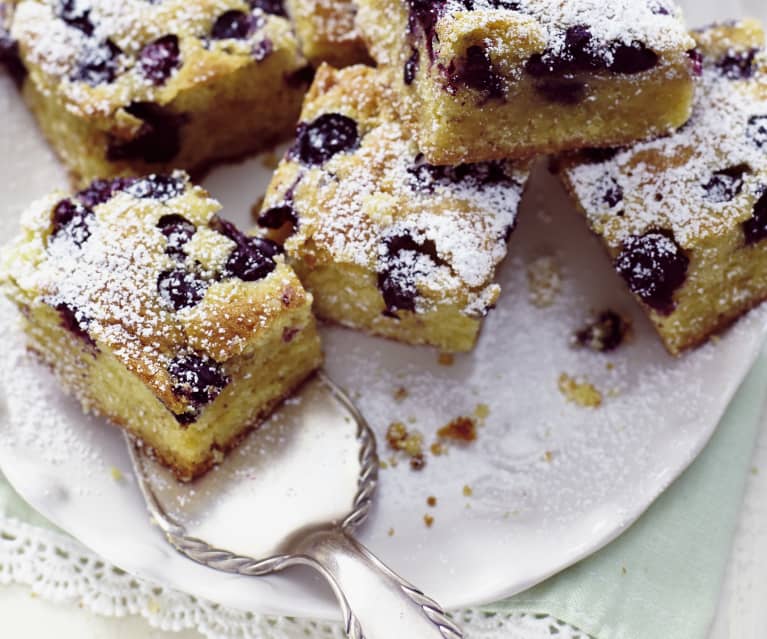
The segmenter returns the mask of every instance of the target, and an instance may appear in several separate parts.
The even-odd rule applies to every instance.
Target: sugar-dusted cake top
[[[736,25],[719,25],[694,34],[699,46],[701,77],[693,116],[687,124],[673,135],[624,149],[598,150],[581,154],[574,162],[566,161],[566,179],[587,215],[591,226],[615,248],[632,238],[653,230],[669,233],[677,243],[686,248],[742,223],[747,243],[767,237],[767,56],[764,49],[764,33],[755,21],[745,21]]]
[[[538,53],[548,67],[567,67],[572,71],[607,70],[623,73],[650,66],[648,59],[666,52],[686,51],[695,45],[685,28],[679,8],[670,0],[618,0],[611,2],[591,0],[393,0],[402,3],[408,14],[407,30],[411,36],[424,38],[432,57],[451,58],[473,45],[485,47],[497,64],[510,66],[506,72]],[[376,24],[363,19],[366,35],[376,55],[385,58],[388,54],[380,44],[394,45],[396,41],[385,24]],[[364,14],[368,0],[363,0],[361,4]]]
[[[527,177],[527,164],[491,163],[438,168],[425,162],[388,101],[388,75],[362,65],[338,71],[322,66],[304,105],[296,141],[278,170],[268,192],[259,222],[262,227],[278,227],[284,222],[294,222],[294,231],[285,244],[288,255],[310,256],[316,263],[333,262],[354,265],[377,272],[388,310],[427,310],[432,304],[455,302],[465,313],[482,314],[498,294],[492,282],[495,267],[506,254],[506,243],[514,226],[520,197]]]
[[[172,175],[98,181],[72,197],[58,192],[35,203],[22,217],[22,233],[4,254],[3,287],[17,302],[30,308],[48,306],[59,322],[93,349],[106,348],[122,363],[146,382],[181,420],[194,418],[196,407],[213,399],[227,383],[224,362],[256,346],[264,332],[280,322],[284,310],[307,304],[307,295],[272,241],[246,237],[230,223],[216,216],[221,206],[200,187],[191,186],[186,175],[178,171]]]
[[[166,104],[194,85],[202,84],[251,64],[264,62],[278,50],[285,50],[303,65],[293,33],[280,0],[205,0],[194,2],[175,0],[152,2],[145,0],[21,0],[15,4],[11,35],[18,41],[21,56],[33,79],[43,90],[58,92],[70,108],[84,115],[107,116],[117,108],[137,102]]]

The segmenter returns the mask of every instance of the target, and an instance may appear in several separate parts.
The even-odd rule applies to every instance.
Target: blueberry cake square
[[[468,351],[474,346],[482,319],[497,301],[501,288],[493,281],[497,265],[504,258],[528,171],[527,165],[498,162],[441,167],[427,163],[391,105],[388,73],[359,65],[339,71],[322,65],[304,104],[295,143],[283,159],[266,194],[258,225],[284,244],[287,256],[307,289],[313,293],[315,312],[322,318],[408,343],[433,345],[445,351]]]
[[[620,145],[662,134],[683,124],[689,118],[694,88],[694,62],[687,53],[695,44],[686,31],[678,8],[669,0],[617,0],[608,3],[582,0],[359,0],[358,24],[374,59],[394,72],[401,106],[427,160],[438,165],[524,157],[581,148]]]
[[[669,351],[674,354],[701,343],[767,297],[767,71],[763,28],[752,20],[716,26],[694,33],[698,46],[695,57],[703,73],[691,121],[673,136],[624,148],[587,150],[562,162],[564,180],[593,231],[604,243],[617,269],[648,313]]]
[[[201,188],[192,186],[182,171],[167,175],[99,180],[72,196],[57,192],[33,204],[23,216],[21,234],[4,250],[1,281],[4,293],[18,306],[30,348],[53,369],[63,386],[80,400],[85,410],[103,415],[143,440],[182,480],[201,475],[321,364],[321,350],[309,296],[273,241],[247,236],[217,214],[221,206]]]
[[[369,61],[367,50],[355,25],[356,7],[354,0],[285,0],[288,12],[295,26],[295,30],[303,53],[316,67],[324,61],[338,68]]]
[[[22,92],[44,133],[80,187],[97,177],[164,172],[177,168],[198,171],[218,159],[237,157],[288,137],[295,126],[309,78],[309,68],[279,0],[206,0],[201,2],[128,0],[21,0],[14,3],[8,38],[26,72]]]

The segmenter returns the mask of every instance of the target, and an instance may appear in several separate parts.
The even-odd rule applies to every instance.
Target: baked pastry
[[[311,71],[299,50],[297,40],[278,0],[205,0],[201,2],[128,0],[21,0],[16,3],[10,32],[28,74],[22,92],[47,138],[81,186],[93,178],[167,171],[177,167],[196,171],[219,159],[234,157],[265,147],[290,135],[295,126]]]
[[[358,63],[364,63],[370,60],[367,50],[355,25],[356,7],[354,0],[285,0],[286,7],[293,23],[304,55],[316,66],[324,61],[336,67],[343,67]]]
[[[673,136],[622,149],[589,151],[563,161],[563,179],[594,231],[604,243],[618,270],[645,308],[669,351],[674,354],[700,343],[767,297],[767,90],[767,57],[764,50],[764,34],[758,22],[744,21],[736,24],[718,25],[693,34],[699,45],[697,59],[703,71],[692,120]]]
[[[248,237],[217,215],[220,205],[201,188],[192,186],[183,172],[97,181],[72,197],[57,192],[33,204],[23,217],[21,233],[3,255],[2,286],[6,295],[19,307],[30,346],[53,369],[66,389],[77,397],[87,411],[101,414],[143,440],[183,480],[201,475],[320,364],[321,352],[309,296],[272,241]]]
[[[438,168],[426,162],[405,130],[388,95],[390,89],[388,73],[359,65],[339,71],[322,65],[304,103],[296,141],[280,164],[268,189],[258,222],[262,230],[269,230],[273,238],[284,241],[286,253],[305,286],[314,294],[315,311],[322,318],[413,344],[430,344],[446,351],[468,351],[474,346],[482,319],[496,302],[501,289],[493,281],[497,264],[505,257],[519,202],[528,173],[526,163],[517,166],[504,162]]]
[[[695,45],[684,28],[678,8],[669,0],[617,0],[607,3],[584,0],[359,0],[358,24],[376,62],[393,69],[403,112],[428,161],[439,165],[524,157],[586,147],[624,144],[667,132],[688,120],[692,101],[694,62],[686,53]]]

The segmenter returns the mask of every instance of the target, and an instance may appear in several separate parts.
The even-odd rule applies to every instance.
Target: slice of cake
[[[320,344],[311,310],[311,299],[272,241],[247,237],[216,214],[221,206],[202,189],[191,185],[184,173],[97,181],[71,197],[58,192],[34,204],[22,217],[22,232],[3,255],[2,287],[7,296],[19,307],[30,346],[54,371],[65,387],[81,401],[85,410],[101,414],[143,440],[183,480],[202,474],[321,364]]]
[[[683,24],[678,8],[670,0],[617,0],[607,3],[583,0],[359,0],[358,24],[376,62],[393,69],[401,106],[427,160],[440,165],[524,157],[591,146],[624,144],[664,133],[683,124],[690,115],[693,86],[694,62],[687,53],[694,45]]]
[[[76,180],[83,186],[93,178],[167,171],[177,168],[198,170],[219,159],[235,157],[267,146],[290,135],[295,126],[310,69],[300,52],[292,27],[279,3],[265,0],[207,0],[203,2],[127,0],[24,0],[16,1],[9,32],[27,73],[22,92],[45,134]]]
[[[692,120],[673,136],[623,149],[590,151],[563,161],[565,182],[586,217],[592,230],[603,240],[616,268],[644,306],[669,351],[674,354],[702,342],[767,297],[767,91],[767,57],[764,51],[764,32],[753,20],[736,24],[716,26],[694,34],[698,43],[702,77]]]
[[[315,65],[325,62],[337,67],[342,67],[369,61],[369,55],[355,24],[357,8],[354,0],[286,0],[286,7],[290,16],[294,23],[303,54]]]
[[[388,97],[388,74],[360,65],[339,71],[322,66],[304,104],[296,140],[279,167],[268,190],[258,225],[271,231],[272,237],[284,241],[287,255],[305,286],[314,294],[315,310],[320,317],[409,343],[434,345],[446,351],[465,351],[473,348],[482,319],[497,301],[501,288],[493,281],[497,265],[504,258],[527,175],[527,164],[516,166],[505,162],[439,167],[427,163],[406,131]]]

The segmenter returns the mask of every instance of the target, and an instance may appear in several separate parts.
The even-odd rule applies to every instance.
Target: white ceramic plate
[[[756,309],[720,339],[678,360],[668,357],[594,238],[589,235],[556,181],[542,166],[531,184],[511,246],[511,256],[499,276],[505,292],[497,309],[490,314],[476,352],[456,358],[453,366],[440,366],[434,350],[408,347],[331,327],[324,329],[328,373],[351,393],[380,437],[392,421],[409,421],[431,444],[436,430],[457,416],[471,414],[480,402],[491,409],[477,442],[464,448],[453,446],[446,456],[431,457],[424,471],[412,472],[406,463],[382,471],[377,506],[359,536],[396,570],[451,608],[484,603],[521,591],[597,550],[625,530],[691,462],[707,442],[733,394],[758,353],[764,336],[767,308]],[[19,492],[45,515],[110,561],[130,572],[230,606],[267,613],[334,618],[336,605],[319,581],[299,572],[254,580],[211,572],[172,552],[149,522],[134,482],[120,433],[98,420],[83,417],[77,405],[60,392],[49,373],[26,356],[12,310],[1,304],[3,382],[7,411],[0,427],[0,467]],[[8,82],[0,86],[0,112],[5,113],[1,147],[13,152],[0,160],[0,182],[3,186],[2,238],[15,231],[17,215],[28,201],[65,182],[63,175]],[[269,171],[257,160],[215,171],[205,184],[225,205],[224,215],[242,224],[267,183]],[[570,349],[569,337],[594,311],[610,307],[634,318],[634,338],[610,356]],[[540,256],[554,256],[562,271],[561,291],[550,308],[531,306],[525,268]],[[560,374],[583,375],[605,394],[603,407],[593,410],[567,403],[556,386]],[[697,21],[719,17],[706,1],[691,9]],[[403,386],[410,394],[399,402],[393,394]],[[248,526],[269,526],[268,519],[254,519]],[[120,469],[127,479],[115,481],[112,468]],[[431,529],[423,523],[426,512],[435,518]],[[439,501],[433,509],[425,501],[432,494]],[[474,490],[471,498],[463,495],[466,484]]]

